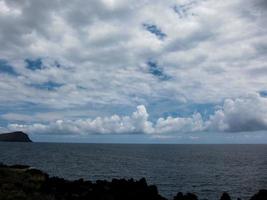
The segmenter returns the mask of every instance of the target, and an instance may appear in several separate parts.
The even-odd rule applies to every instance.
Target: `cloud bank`
[[[154,122],[149,121],[149,115],[144,105],[137,106],[137,110],[129,116],[123,116],[113,115],[109,117],[98,117],[94,119],[59,120],[48,124],[44,124],[36,123],[31,125],[11,124],[7,127],[11,130],[23,130],[27,132],[39,134],[79,134],[83,135],[94,134],[155,134],[159,135],[164,134],[176,134],[188,132],[216,131],[223,132],[237,132],[252,131],[267,130],[267,98],[262,97],[259,95],[251,95],[244,98],[238,98],[234,100],[230,99],[226,99],[223,105],[220,109],[216,110],[214,114],[209,116],[210,117],[204,121],[200,113],[196,113],[190,117],[174,117],[160,118]]]
[[[0,0],[0,41],[1,45],[0,50],[0,105],[10,105],[26,103],[35,104],[51,109],[64,108],[75,108],[90,104],[135,106],[141,104],[147,104],[160,101],[164,98],[170,99],[180,103],[218,103],[227,98],[235,98],[250,93],[266,90],[266,73],[260,73],[265,71],[267,64],[266,56],[267,37],[265,4],[260,0],[229,0],[221,2],[212,1],[170,0],[161,0],[151,1],[137,0],[125,2],[118,0],[110,1],[102,0],[54,1],[28,0],[30,1]]]
[[[206,0],[89,0],[64,1],[60,0],[49,1],[37,0],[0,0],[0,125],[1,129],[22,129],[33,133],[82,134],[141,133],[154,135],[171,133],[211,131],[232,132],[266,130],[266,104],[267,78],[267,12],[265,0],[226,0],[222,1]]]

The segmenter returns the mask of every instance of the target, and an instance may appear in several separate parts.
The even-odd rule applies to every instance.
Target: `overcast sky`
[[[25,131],[38,141],[63,141],[98,142],[143,142],[214,143],[223,142],[248,143],[267,142],[267,0],[134,0],[130,1],[120,0],[55,0],[51,1],[37,0],[0,0],[0,132],[19,130]]]

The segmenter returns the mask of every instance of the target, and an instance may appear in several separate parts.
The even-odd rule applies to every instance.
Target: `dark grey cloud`
[[[265,67],[259,67],[251,69],[248,71],[248,74],[253,77],[259,77],[257,76],[267,77],[267,66],[263,66]]]
[[[267,54],[267,42],[265,43],[261,43],[263,42],[256,44],[255,43],[255,47],[259,55],[261,55],[266,56]]]
[[[266,8],[267,10],[267,1],[265,0],[258,0],[254,1],[255,4],[256,5],[260,8],[261,8],[266,11],[267,11]]]
[[[230,99],[225,100],[222,108],[216,111],[214,115],[211,116],[209,121],[207,122],[209,129],[230,132],[241,132],[252,131],[267,130],[267,117],[266,113],[267,109],[267,99],[259,94],[248,96],[245,98],[238,98],[234,100]]]

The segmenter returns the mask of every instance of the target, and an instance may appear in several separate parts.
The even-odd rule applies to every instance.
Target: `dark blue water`
[[[43,170],[50,174],[70,179],[74,179],[83,178],[93,180],[102,179],[123,178],[137,178],[146,177],[148,183],[157,185],[161,194],[166,197],[170,198],[179,191],[186,192],[194,192],[202,199],[206,198],[211,200],[218,199],[223,191],[228,191],[234,198],[239,197],[243,199],[247,199],[259,189],[267,188],[267,145],[162,145],[96,144],[59,144],[37,143],[0,143],[0,161],[9,164],[27,164]]]

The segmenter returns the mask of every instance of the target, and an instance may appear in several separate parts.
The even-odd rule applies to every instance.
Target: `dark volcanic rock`
[[[0,141],[7,142],[32,142],[26,133],[20,132],[22,131],[18,131],[16,132],[6,133],[0,134]]]
[[[75,181],[71,181],[56,177],[50,177],[45,173],[37,169],[27,168],[27,166],[16,165],[12,166],[7,166],[3,164],[0,164],[0,199],[11,200],[17,200],[21,199],[26,200],[166,200],[165,198],[159,195],[156,186],[149,186],[144,178],[137,181],[130,179],[129,180],[123,179],[114,179],[111,181],[99,180],[94,183],[90,181],[85,181],[81,179]],[[14,166],[20,166],[17,168]]]
[[[181,192],[177,193],[177,194],[174,198],[174,200],[198,200],[198,198],[195,194],[191,193],[188,193],[184,195],[182,192]]]
[[[224,192],[221,197],[220,200],[231,200],[231,198],[228,193]]]
[[[143,178],[137,181],[130,179],[129,180],[123,179],[114,179],[111,181],[99,180],[95,182],[87,181],[82,179],[71,181],[56,177],[50,177],[45,173],[39,170],[28,167],[30,166],[18,165],[8,166],[0,163],[0,200],[79,200],[167,200],[159,194],[156,186],[147,184],[146,180]],[[188,193],[184,194],[180,192],[172,199],[177,200],[198,200],[198,197],[192,193]],[[252,196],[250,200],[267,200],[267,190],[261,190],[253,196]],[[223,193],[220,199],[223,200],[231,200],[230,196],[227,193]]]
[[[260,190],[260,191],[253,196],[252,196],[250,200],[267,200],[267,190]]]
[[[49,195],[55,196],[55,199],[88,199],[97,200],[99,199],[108,200],[167,200],[160,196],[155,186],[148,186],[144,178],[138,181],[134,181],[133,179],[128,180],[124,179],[113,179],[111,182],[107,181],[97,181],[95,184],[89,181],[85,181],[82,179],[74,181],[67,181],[63,179],[55,177],[51,177],[44,184],[42,188],[42,192]]]

